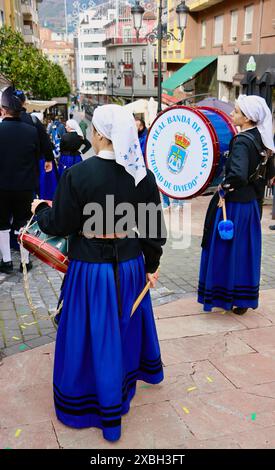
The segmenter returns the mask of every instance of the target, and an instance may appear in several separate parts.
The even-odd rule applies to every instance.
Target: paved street
[[[0,345],[3,355],[8,356],[17,353],[22,350],[31,349],[53,341],[56,335],[56,331],[50,315],[55,311],[63,275],[34,258],[34,268],[29,274],[29,281],[31,294],[36,310],[34,315],[31,310],[24,291],[22,274],[16,272],[12,275],[0,274]],[[197,286],[200,255],[200,247],[202,227],[202,223],[209,197],[201,197],[192,202],[192,236],[190,249],[174,250],[170,239],[164,249],[164,255],[162,259],[160,279],[158,286],[152,293],[152,297],[154,306],[165,304],[186,297],[195,296]],[[263,222],[263,243],[262,284],[262,290],[275,288],[275,234],[269,231],[270,215],[271,206],[265,206]],[[19,253],[14,253],[15,268],[18,269],[19,263]],[[167,224],[169,221],[169,214],[166,214]]]
[[[195,295],[199,264],[202,223],[209,197],[201,197],[192,202],[192,240],[190,248],[185,250],[173,250],[170,239],[165,249],[158,288],[152,292],[156,322],[160,343],[165,376],[164,382],[156,386],[150,386],[138,381],[136,394],[129,413],[123,417],[123,433],[120,442],[111,444],[103,440],[101,432],[97,429],[76,430],[63,426],[55,417],[52,396],[52,373],[54,350],[55,328],[49,316],[55,309],[62,277],[58,272],[35,260],[35,266],[29,277],[30,289],[37,312],[37,317],[32,314],[24,293],[21,274],[17,273],[11,276],[1,276],[0,310],[1,314],[1,338],[3,355],[0,379],[1,448],[24,449],[47,448],[131,449],[142,448],[146,449],[243,448],[275,448],[275,352],[274,339],[275,319],[274,315],[275,295],[275,235],[268,230],[271,206],[264,207],[263,230],[263,253],[262,286],[259,310],[249,311],[243,318],[217,309],[211,314],[202,313],[202,306],[197,304]],[[19,258],[15,255],[15,266],[19,267]]]

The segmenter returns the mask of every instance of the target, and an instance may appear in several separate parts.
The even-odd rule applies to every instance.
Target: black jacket
[[[0,190],[21,191],[30,190],[34,191],[37,186],[37,168],[40,152],[39,140],[35,127],[29,125],[24,123],[19,119],[13,118],[5,118],[0,125]]]
[[[85,146],[81,153],[84,154],[91,148],[91,143],[85,138],[80,137],[77,133],[78,132],[70,132],[65,134],[64,134],[61,139],[60,146],[60,153],[64,155],[79,155],[80,153],[80,149],[84,144]]]
[[[39,226],[46,234],[63,236],[72,235],[69,239],[69,258],[90,262],[110,262],[113,258],[113,248],[115,248],[117,261],[124,261],[135,257],[144,252],[147,272],[155,272],[159,264],[159,260],[162,254],[162,247],[166,240],[166,232],[160,202],[159,192],[152,172],[148,170],[145,178],[135,187],[134,179],[128,174],[122,166],[111,160],[105,160],[95,156],[75,165],[64,172],[57,189],[52,209],[43,203],[39,205],[36,212]],[[113,217],[112,203],[117,210],[119,203],[129,203],[134,207],[133,218],[129,232],[135,233],[130,229],[137,225],[139,232],[139,236],[112,241],[96,238],[89,239],[82,234],[84,225],[91,216],[91,209],[87,207],[87,203],[97,203],[103,211],[103,224],[97,232],[98,235],[114,233],[114,227],[123,214]],[[159,204],[160,210],[145,214],[145,206],[138,206],[139,203],[151,203]],[[106,205],[106,195],[115,199],[108,200]],[[151,227],[147,226],[150,217]],[[86,215],[82,214],[85,207]],[[149,229],[154,230],[153,236]],[[119,234],[125,230],[119,229]]]
[[[54,156],[53,154],[51,141],[49,135],[48,135],[44,126],[37,117],[34,116],[34,120],[32,117],[29,113],[28,114],[24,108],[23,110],[20,114],[20,117],[21,121],[32,126],[36,129],[38,136],[40,147],[40,158],[45,158],[46,161],[52,161],[54,160]]]
[[[230,141],[229,156],[225,168],[225,177],[221,185],[227,190],[226,201],[237,202],[248,202],[255,199],[259,200],[263,198],[264,189],[265,185],[265,181],[250,182],[248,178],[255,173],[257,167],[261,160],[261,158],[254,143],[244,135],[243,131]],[[262,149],[264,149],[260,133],[256,127],[245,132],[253,136],[257,141]],[[230,188],[234,191],[229,191]]]

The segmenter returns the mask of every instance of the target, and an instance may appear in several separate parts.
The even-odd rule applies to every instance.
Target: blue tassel
[[[234,234],[234,225],[232,221],[228,220],[222,221],[220,221],[218,225],[218,229],[220,236],[223,240],[230,240],[233,238]]]
[[[219,234],[222,240],[230,240],[233,238],[234,234],[234,225],[232,221],[228,220],[227,221],[226,210],[225,201],[226,200],[222,199],[223,220],[219,222],[218,227]]]

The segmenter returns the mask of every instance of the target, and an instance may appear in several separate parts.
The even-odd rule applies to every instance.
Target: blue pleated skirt
[[[76,164],[80,162],[82,162],[82,157],[79,155],[70,156],[72,155],[61,155],[59,159],[59,163],[58,168],[60,178],[65,170],[65,169],[69,168]]]
[[[41,159],[39,163],[40,168],[39,177],[39,197],[42,199],[49,200],[53,200],[56,189],[58,182],[58,174],[55,162],[53,162],[53,167],[52,171],[48,172],[45,171],[44,167],[45,163],[45,159]]]
[[[145,297],[133,316],[130,318],[131,309],[136,299],[145,286],[145,270],[143,256],[119,264],[121,290],[122,316],[119,316],[116,287],[112,263],[89,263],[74,260],[70,262],[62,293],[64,301],[57,334],[54,369],[54,399],[57,418],[64,424],[75,428],[96,427],[102,429],[104,438],[111,441],[119,439],[121,432],[121,416],[130,410],[130,403],[136,392],[136,381],[140,380],[152,384],[157,384],[163,380],[163,371],[158,340],[149,292]]]
[[[247,203],[227,202],[226,207],[228,220],[232,220],[234,224],[234,236],[232,240],[222,240],[218,231],[218,225],[222,218],[222,209],[218,208],[212,232],[206,247],[202,251],[199,280],[198,297],[198,302],[204,305],[204,311],[211,311],[213,307],[219,307],[227,310],[231,310],[233,306],[244,308],[251,308],[256,309],[258,305],[260,278],[261,254],[261,229],[259,209],[257,201],[255,200]]]

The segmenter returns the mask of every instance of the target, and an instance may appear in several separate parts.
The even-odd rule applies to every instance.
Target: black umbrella
[[[271,110],[272,112],[272,89],[275,85],[275,68],[268,68],[266,71],[258,81],[259,91],[260,96],[264,98],[266,100],[267,104]]]
[[[248,95],[258,95],[257,77],[256,73],[252,72],[253,71],[250,71],[246,72],[244,77],[242,81],[241,82],[242,87],[243,85],[242,93]]]

